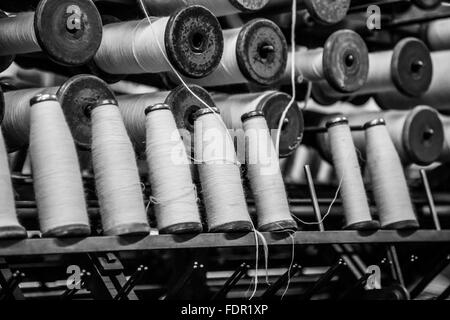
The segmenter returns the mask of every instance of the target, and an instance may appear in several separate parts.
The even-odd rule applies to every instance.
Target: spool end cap
[[[260,10],[266,6],[269,1],[270,0],[230,0],[230,3],[239,10],[245,12],[257,11]]]
[[[328,37],[323,49],[323,68],[325,77],[332,88],[342,93],[349,93],[359,90],[366,82],[369,69],[369,60],[368,49],[364,41],[356,32],[349,30],[339,30]]]
[[[243,26],[239,33],[236,46],[236,54],[240,71],[249,80],[261,85],[270,85],[275,83],[281,79],[285,72],[287,60],[287,42],[282,32],[278,26],[270,20],[264,19],[254,19]]]
[[[344,124],[348,125],[348,119],[346,117],[340,116],[338,117],[336,117],[326,122],[326,127],[327,129],[334,126]]]
[[[411,97],[417,97],[426,92],[428,89],[431,83],[433,71],[433,66],[429,50],[423,42],[415,38],[404,38],[395,46],[391,62],[391,72],[393,81],[399,91],[404,94]]]
[[[348,10],[350,6],[350,0],[305,0],[305,5],[307,10],[314,20],[322,24],[328,25],[332,25],[337,23],[341,21],[346,17]]]
[[[206,76],[216,69],[220,62],[222,57],[224,43],[222,29],[216,17],[207,9],[201,6],[194,5],[180,10],[175,14],[170,17],[165,32],[165,44],[168,57],[176,70],[186,77],[195,78],[201,78]]]
[[[34,24],[37,39],[40,46],[50,59],[59,64],[70,66],[79,66],[85,64],[93,58],[100,45],[102,37],[102,24],[100,15],[96,7],[92,1],[88,0],[41,0],[36,8]]]

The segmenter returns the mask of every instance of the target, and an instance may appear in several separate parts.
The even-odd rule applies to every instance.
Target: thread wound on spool
[[[19,224],[16,212],[14,194],[13,188],[10,175],[10,172],[7,154],[2,134],[0,133],[0,207],[0,239],[6,239],[25,238],[27,235],[26,230]]]
[[[69,236],[86,236],[90,234],[89,220],[87,214],[80,169],[74,143],[59,102],[54,100],[54,95],[43,95],[32,100],[37,101],[30,110],[30,153],[35,193],[42,236],[64,237]]]
[[[327,126],[333,164],[336,170],[337,176],[341,181],[341,195],[343,203],[343,208],[346,221],[345,229],[377,229],[379,226],[377,222],[372,220],[359,164],[347,119],[343,117],[338,117],[327,122]]]
[[[252,111],[242,116],[246,142],[246,154],[247,174],[250,184],[253,196],[255,200],[258,223],[258,230],[263,231],[268,231],[297,230],[297,225],[291,215],[283,180],[280,169],[278,157],[274,147],[264,115],[261,111]]]
[[[220,119],[218,119],[219,115],[211,112],[203,112],[200,110],[195,121],[195,159],[201,163],[198,166],[199,175],[201,183],[203,200],[205,207],[208,228],[210,232],[247,232],[253,229],[252,223],[247,209],[245,197],[240,175],[240,170],[237,164],[236,155],[233,142],[229,134]]]
[[[190,164],[184,145],[172,114],[167,104],[158,104],[146,108],[147,161],[152,194],[151,200],[154,206],[158,229],[160,233],[198,233],[203,229],[197,204],[197,198],[196,189],[193,183],[190,168]]]
[[[375,119],[365,125],[367,165],[371,180],[373,193],[378,211],[381,227],[385,229],[413,229],[419,227],[413,208],[402,166],[399,157],[391,140],[383,119]]]
[[[104,104],[105,100],[91,110],[92,128],[92,158],[97,194],[99,201],[104,234],[111,235],[148,234],[150,230],[143,200],[139,175],[133,149],[125,128],[119,109],[113,104]]]

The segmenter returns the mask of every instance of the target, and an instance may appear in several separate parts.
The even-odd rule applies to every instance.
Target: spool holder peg
[[[226,281],[225,283],[217,293],[213,296],[211,300],[221,300],[225,299],[228,292],[232,290],[235,285],[239,282],[239,280],[246,276],[250,266],[246,263],[245,262],[240,265]]]
[[[90,111],[99,101],[106,100],[115,100],[115,96],[104,81],[92,75],[77,75],[66,81],[58,90],[57,95],[77,147],[83,150],[90,150],[91,140],[91,134]]]
[[[278,278],[276,282],[269,286],[266,291],[262,294],[261,298],[266,299],[273,299],[273,298],[280,289],[288,283],[297,273],[301,272],[302,268],[299,264],[294,264],[291,269],[285,272],[282,276]]]
[[[411,300],[417,298],[433,279],[443,271],[450,263],[450,255],[446,252],[443,257],[441,255],[432,265],[431,263],[432,269],[428,271],[410,291]]]
[[[0,300],[8,297],[17,300],[25,300],[24,296],[22,292],[18,286],[20,279],[24,277],[24,274],[16,271],[15,273],[12,272],[4,258],[0,258],[0,285],[2,289],[0,291]],[[19,278],[19,282],[17,281]]]
[[[41,0],[37,6],[34,15],[34,30],[39,45],[42,50],[50,59],[59,64],[67,66],[79,66],[88,62],[94,55],[100,46],[102,35],[102,26],[100,16],[95,6],[91,0]]]
[[[321,24],[326,25],[333,25],[341,21],[345,18],[350,7],[350,0],[304,0],[303,3],[309,13],[313,19]]]
[[[266,19],[253,19],[242,27],[239,33],[236,45],[236,55],[239,68],[245,78],[252,82],[262,85],[270,85],[275,83],[280,80],[283,75],[286,68],[287,54],[287,42],[280,28],[274,23]]]
[[[114,298],[114,300],[127,300],[128,295],[131,291],[142,278],[148,270],[148,266],[140,265],[136,270],[129,278],[126,282],[122,287]]]

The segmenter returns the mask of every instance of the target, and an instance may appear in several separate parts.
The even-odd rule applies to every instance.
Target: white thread
[[[25,13],[20,13],[15,16],[0,18],[0,55],[10,55],[28,53],[42,51],[37,40],[34,28],[34,12],[23,12]]]
[[[150,11],[154,14],[158,16],[166,16],[171,14],[177,10],[188,7],[194,5],[201,5],[207,8],[213,12],[215,16],[222,16],[236,14],[242,12],[229,0],[223,0],[219,1],[215,0],[185,0],[177,1],[176,5],[172,1],[162,0],[164,1],[144,0],[145,4]],[[252,6],[247,8],[248,10],[251,9],[255,11],[262,8],[267,4],[268,0],[263,1],[259,1],[262,3],[256,6],[253,2]]]
[[[342,181],[341,194],[344,212],[346,219],[346,225],[349,226],[362,222],[372,221],[366,194],[359,164],[353,143],[350,129],[348,124],[337,124],[328,128],[328,134],[333,162],[338,177],[343,177]]]
[[[385,125],[377,125],[369,127],[365,130],[366,136],[366,143],[367,165],[371,180],[373,192],[378,211],[381,226],[385,227],[397,222],[416,220],[412,204],[402,166],[399,157],[391,140],[389,134]]]
[[[292,77],[292,57],[294,57],[295,71],[295,79],[301,79],[297,82],[302,82],[303,79],[314,82],[324,80],[323,65],[322,61],[323,57],[323,48],[311,49],[306,49],[302,47],[295,50],[295,53],[291,52],[288,53],[288,57],[286,69],[283,78],[284,81],[289,81]]]
[[[198,79],[189,79],[189,82],[194,83],[198,85],[207,87],[212,86],[233,84],[240,83],[247,83],[248,81],[240,70],[236,53],[237,41],[241,28],[223,30],[224,44],[224,49],[221,61],[217,68],[212,73],[205,77]]]
[[[103,228],[105,235],[118,235],[130,233],[141,233],[149,231],[146,213],[144,205],[139,176],[133,149],[118,109],[115,105],[105,104],[94,108],[91,113],[92,125],[92,159],[97,191],[102,219]]]
[[[36,89],[28,89],[9,91],[4,94],[5,104],[4,118],[2,124],[2,129],[5,141],[9,149],[15,150],[27,146],[29,143],[30,129],[30,107],[29,102],[31,98],[40,93],[56,93],[57,88],[40,88]]]
[[[186,223],[194,223],[201,224],[200,215],[198,210],[196,189],[193,184],[187,154],[179,133],[171,111],[167,110],[156,110],[148,113],[146,126],[147,134],[147,161],[149,169],[149,178],[152,190],[152,195],[156,199],[155,212],[158,228],[160,230],[179,224]]]
[[[266,227],[269,225],[284,222],[296,223],[292,219],[282,176],[280,170],[279,161],[269,133],[266,121],[264,117],[254,117],[244,121],[243,125],[245,129],[247,174],[255,201],[258,225],[258,229]]]
[[[30,152],[36,201],[39,212],[39,220],[42,234],[50,234],[56,230],[63,230],[72,226],[89,227],[89,221],[87,213],[81,176],[75,145],[60,105],[57,101],[45,101],[34,104],[31,108],[30,119]]]
[[[291,52],[292,56],[291,63],[291,83],[292,97],[286,108],[284,110],[280,118],[277,130],[275,149],[278,155],[279,153],[279,148],[281,132],[282,126],[289,110],[295,102],[296,96],[296,82],[295,67],[296,63],[295,50],[296,46],[295,33],[297,13],[297,5],[296,0],[292,0],[291,21],[292,21],[291,28]]]
[[[3,138],[3,136],[0,131],[0,203],[1,207],[0,212],[0,228],[7,227],[21,228],[16,215],[14,196],[13,186],[12,185],[10,172],[7,154]]]
[[[230,223],[238,221],[242,221],[251,222],[247,208],[241,180],[239,167],[236,164],[236,156],[233,143],[229,136],[218,122],[214,114],[210,113],[199,117],[195,122],[195,128],[194,132],[196,145],[195,146],[196,158],[203,162],[198,165],[199,174],[202,187],[203,198],[206,210],[208,228],[213,230]]]
[[[429,22],[426,35],[426,40],[429,45],[431,50],[435,51],[442,50],[446,50],[450,49],[450,36],[449,32],[450,28],[450,17],[445,19],[440,19]]]
[[[94,58],[95,61],[100,68],[106,72],[114,74],[153,73],[169,71],[170,67],[165,58],[166,53],[164,50],[164,55],[161,55],[158,43],[165,43],[164,37],[166,28],[169,18],[166,17],[155,20],[151,26],[147,23],[147,19],[114,23],[105,25],[101,45]]]

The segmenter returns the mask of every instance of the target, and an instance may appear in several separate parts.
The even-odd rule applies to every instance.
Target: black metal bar
[[[115,297],[114,296],[114,300],[121,300],[125,298],[131,290],[135,287],[136,283],[140,281],[144,275],[148,270],[148,266],[140,265],[135,272],[131,275],[127,281],[119,291]]]
[[[199,264],[196,260],[191,268],[189,268],[179,279],[168,291],[165,298],[166,300],[175,298],[178,294],[186,285],[192,277],[195,272],[203,268],[203,265]]]
[[[319,228],[320,231],[325,231],[322,219],[320,208],[318,201],[312,176],[309,165],[305,165],[304,168],[308,185],[314,212],[315,213]]]
[[[269,286],[266,291],[262,294],[261,298],[265,299],[269,299],[273,297],[278,291],[282,287],[287,284],[287,282],[299,272],[303,269],[302,268],[299,264],[294,264],[291,269],[285,272],[282,276],[278,278],[276,282]]]
[[[221,288],[212,298],[212,300],[217,300],[224,299],[229,291],[234,287],[241,278],[247,274],[249,267],[250,266],[246,263],[242,263],[227,280],[225,283]]]
[[[392,246],[389,246],[389,251],[391,255],[392,260],[394,269],[396,274],[397,279],[400,285],[405,286],[403,275],[398,257],[397,253],[396,248],[394,245],[390,245]]]
[[[301,297],[302,300],[308,300],[312,298],[314,294],[315,294],[327,283],[337,274],[341,271],[342,267],[346,265],[346,264],[343,259],[340,258],[336,263],[332,266],[320,277],[318,281],[317,281],[308,289],[306,291]]]
[[[355,284],[342,294],[338,299],[339,300],[343,300],[349,298],[351,298],[354,293],[355,295],[355,292],[363,287],[366,283],[368,279],[372,274],[373,273],[365,273],[364,275],[357,280]]]
[[[447,299],[450,295],[450,284],[437,298],[436,296],[436,300],[443,300]]]
[[[418,282],[410,292],[411,299],[413,299],[417,297],[428,285],[443,269],[447,267],[450,262],[450,254],[446,254],[444,258],[440,258],[438,262],[433,264],[434,267]]]
[[[427,198],[430,211],[431,214],[435,225],[436,230],[440,231],[442,229],[441,228],[433,197],[431,189],[426,172],[424,169],[420,169],[420,173],[422,181],[423,182],[426,193]]]

